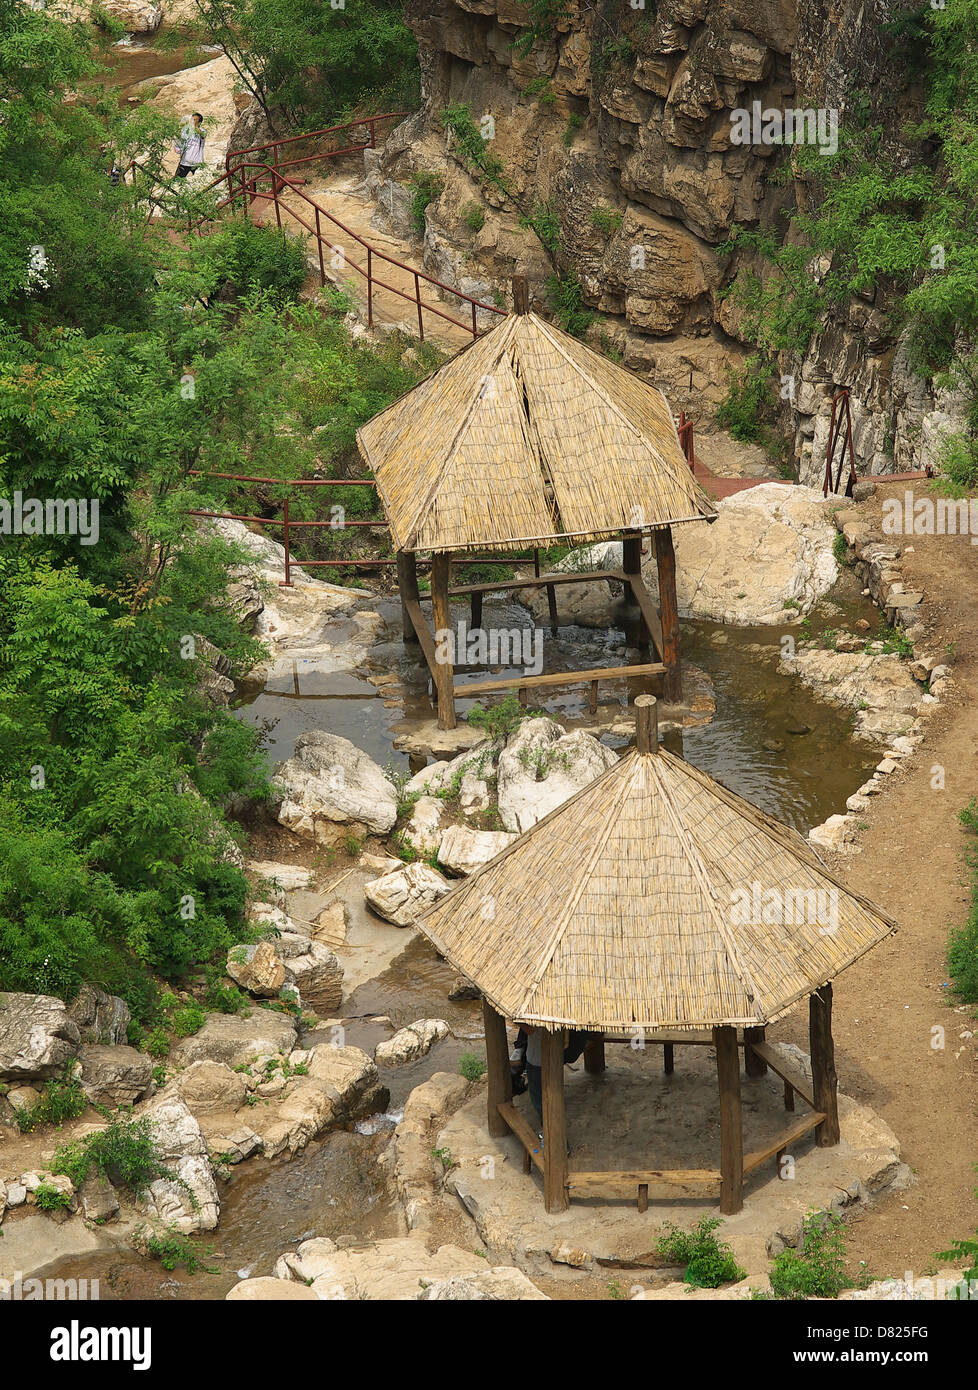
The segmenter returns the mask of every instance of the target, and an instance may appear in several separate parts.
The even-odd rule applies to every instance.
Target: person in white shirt
[[[192,126],[185,127],[180,141],[175,145],[179,158],[176,176],[182,178],[195,171],[204,161],[204,149],[206,134],[203,128],[203,115],[194,111],[192,118]]]

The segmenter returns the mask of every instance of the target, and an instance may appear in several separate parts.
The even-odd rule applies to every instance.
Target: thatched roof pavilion
[[[544,1160],[548,1211],[566,1205],[567,1192],[626,1188],[672,1183],[719,1187],[724,1212],[741,1209],[743,1174],[814,1128],[820,1128],[819,1144],[835,1144],[839,1138],[831,1034],[831,980],[895,929],[893,919],[834,877],[802,838],[682,760],[659,748],[653,698],[637,699],[639,746],[444,898],[417,925],[439,952],[483,991],[490,1076],[490,1133],[513,1129],[533,1153],[535,1138],[511,1104],[504,1019],[544,1029]],[[567,1173],[563,1140],[549,1142],[547,1121],[563,1131],[563,1029],[571,1026],[596,1035],[585,1056],[589,1070],[602,1070],[605,1033],[664,1045],[668,1071],[675,1044],[715,1044],[721,1096],[722,1157],[719,1171],[600,1175]],[[743,1155],[737,1046],[744,1045],[748,1076],[773,1068],[786,1081],[786,1100],[800,1093],[814,1110],[763,1154]],[[786,1067],[765,1041],[764,1030],[806,995],[810,998],[813,1085]]]
[[[432,552],[432,604],[435,629],[447,629],[450,555],[622,536],[626,544],[622,571],[602,571],[598,577],[621,579],[641,613],[643,645],[654,642],[661,658],[645,673],[665,677],[670,699],[679,697],[679,656],[671,525],[716,519],[715,508],[694,477],[665,396],[630,372],[529,312],[525,281],[515,281],[515,311],[361,428],[356,437],[363,457],[372,470],[396,548],[406,639],[420,640],[430,664],[427,622],[422,619],[415,570],[416,552]],[[640,561],[642,533],[654,534],[660,573],[661,621],[641,583]],[[454,726],[453,671],[431,670],[439,696],[439,721]],[[526,579],[505,584],[461,587],[450,592],[473,596],[473,627],[486,590],[529,587]],[[553,586],[577,576],[538,574],[530,583],[548,588],[552,626],[557,625]],[[565,674],[527,678],[531,684],[572,683]],[[517,684],[503,681],[464,687],[466,694]]]

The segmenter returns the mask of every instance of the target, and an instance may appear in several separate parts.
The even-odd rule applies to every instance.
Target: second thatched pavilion
[[[638,697],[638,747],[533,827],[415,923],[439,952],[483,992],[488,1071],[489,1134],[514,1133],[524,1146],[526,1173],[533,1162],[542,1170],[547,1211],[560,1211],[575,1197],[632,1197],[644,1211],[651,1194],[718,1195],[724,1214],[742,1209],[744,1176],[815,1130],[820,1147],[839,1143],[832,1023],[832,979],[895,930],[893,919],[836,880],[801,837],[658,745],[654,698]],[[603,1071],[606,1041],[663,1046],[666,1072],[672,1071],[674,1047],[701,1044],[715,1047],[720,1109],[719,1168],[583,1171],[569,1168],[565,1145],[564,1036],[567,1027],[592,1034],[584,1055],[588,1072]],[[811,1109],[755,1152],[744,1153],[739,1048],[749,1078],[770,1069],[784,1081],[787,1111],[799,1094]],[[543,1143],[513,1103],[505,1019],[542,1030]],[[809,998],[812,1082],[766,1042],[764,1028]]]
[[[589,681],[594,695],[597,680],[641,676],[660,682],[666,700],[679,701],[681,690],[678,615],[672,525],[717,519],[714,506],[693,476],[665,397],[635,375],[529,312],[526,280],[514,280],[515,311],[358,431],[358,446],[374,477],[396,550],[405,641],[419,641],[436,691],[439,727],[455,728],[455,695],[474,696],[517,687],[523,699],[527,689]],[[562,671],[456,685],[446,646],[437,644],[422,610],[416,568],[417,553],[430,551],[432,620],[435,634],[450,631],[450,596],[470,596],[473,629],[481,629],[483,593],[534,587],[547,589],[552,629],[557,630],[555,586],[581,577],[554,573],[499,583],[450,587],[452,555],[541,547],[569,541],[578,543],[617,536],[623,539],[623,567],[589,574],[589,580],[617,580],[638,615],[635,646],[654,644],[658,660],[622,667],[594,669],[577,677]],[[642,538],[650,533],[654,540],[660,600],[657,612],[641,580]]]

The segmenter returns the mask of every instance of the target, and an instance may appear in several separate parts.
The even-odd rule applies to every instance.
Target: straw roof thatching
[[[373,471],[397,549],[444,551],[569,538],[582,539],[694,520],[715,519],[716,511],[688,468],[668,404],[659,391],[533,314],[509,316],[361,428],[357,436],[362,455]]]
[[[544,819],[440,902],[416,924],[449,961],[478,986],[503,1016],[523,1023],[610,1030],[643,1028],[698,1029],[726,1025],[760,1026],[781,1016],[800,998],[829,981],[896,928],[891,918],[834,878],[802,838],[664,749],[656,754],[633,752]],[[737,891],[754,901],[755,889],[770,916],[778,901],[764,895],[776,889],[785,907],[770,924]],[[797,897],[815,891],[822,899]]]

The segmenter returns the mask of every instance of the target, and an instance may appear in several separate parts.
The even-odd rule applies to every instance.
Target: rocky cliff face
[[[408,0],[407,17],[420,42],[424,105],[371,161],[367,177],[378,200],[377,219],[410,230],[406,184],[418,169],[440,171],[445,190],[427,209],[423,259],[430,272],[470,293],[506,298],[513,271],[527,273],[537,294],[552,266],[510,199],[481,191],[455,158],[439,114],[451,103],[466,103],[477,125],[490,116],[493,152],[523,207],[550,203],[559,218],[562,266],[578,272],[587,302],[602,315],[591,333],[666,390],[673,404],[705,423],[727,388],[728,373],[748,355],[739,309],[726,293],[744,253],[719,254],[732,225],[783,227],[782,209],[805,203],[809,190],[795,178],[783,146],[732,142],[732,112],[739,109],[834,108],[841,124],[864,92],[893,93],[906,84],[887,57],[884,0],[661,0],[636,10],[627,0],[567,1],[562,17],[543,22],[541,38],[523,55],[512,44],[531,22],[526,6],[506,0]],[[912,377],[877,305],[861,300],[781,363],[796,385],[783,422],[804,482],[821,480],[832,395],[839,386],[850,386],[860,472],[915,467],[928,457],[942,414],[923,383]]]

